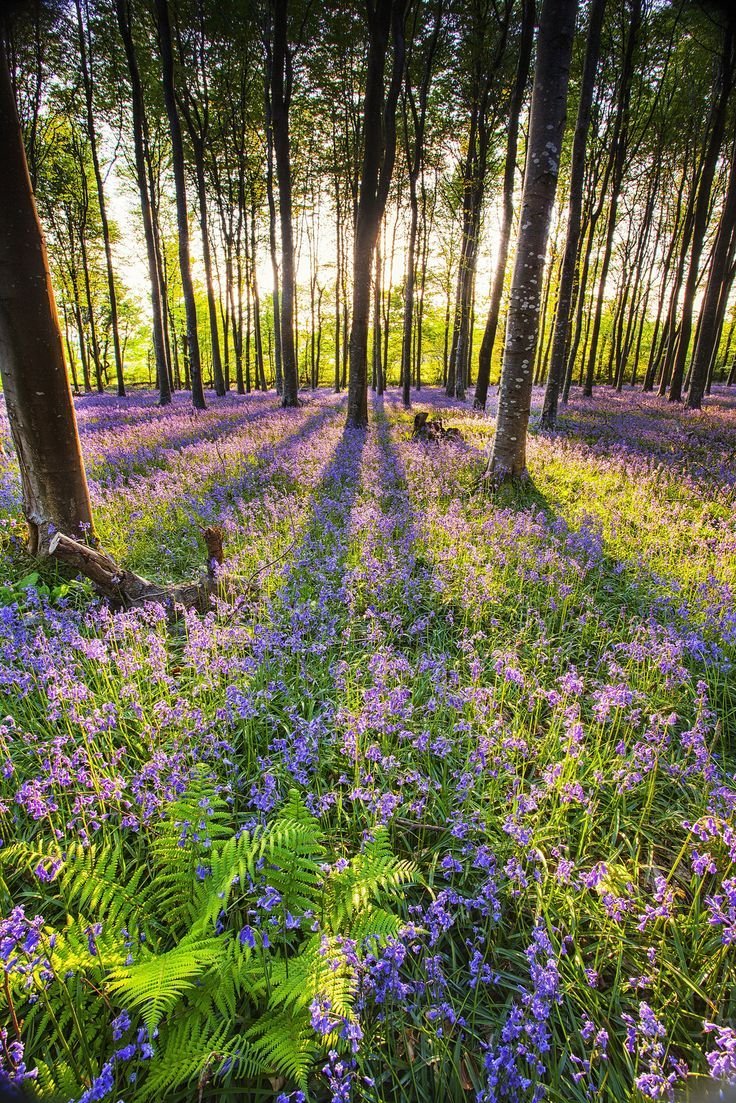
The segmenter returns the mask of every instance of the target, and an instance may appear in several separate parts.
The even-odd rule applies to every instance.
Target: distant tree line
[[[736,305],[731,294],[736,266],[736,119],[734,22],[725,5],[639,0],[351,0],[335,5],[296,0],[32,0],[16,4],[4,22],[3,40],[33,191],[47,243],[66,357],[75,390],[125,389],[133,380],[155,382],[164,404],[177,389],[190,389],[195,407],[204,407],[207,385],[219,395],[275,386],[287,407],[298,403],[300,386],[347,388],[350,424],[367,423],[367,387],[400,386],[406,406],[424,382],[444,384],[447,394],[486,407],[489,385],[501,375],[501,406],[512,416],[510,438],[525,434],[531,384],[546,383],[543,423],[550,429],[574,385],[590,396],[596,384],[636,385],[697,409],[714,379],[736,379]],[[146,257],[149,293],[143,308],[116,261],[124,247]],[[111,212],[125,187],[136,198],[135,217],[122,227]],[[520,456],[501,467],[524,468]]]

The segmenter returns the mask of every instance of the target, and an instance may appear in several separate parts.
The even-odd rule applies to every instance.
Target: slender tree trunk
[[[91,509],[69,381],[64,361],[62,338],[54,299],[47,254],[35,206],[5,51],[0,40],[0,275],[0,372],[10,427],[20,469],[24,511],[29,531],[29,549],[32,555],[46,555],[55,530],[83,539],[94,540]]]
[[[204,158],[205,154],[204,147],[192,133],[192,144],[194,155],[202,244],[202,251],[205,273],[212,358],[214,389],[218,397],[224,396],[227,390],[223,369],[220,345],[209,230],[209,220],[207,206],[207,195]]]
[[[543,0],[537,43],[537,54],[529,126],[528,147],[516,257],[511,290],[497,422],[488,469],[494,482],[520,476],[526,473],[526,440],[531,398],[534,355],[538,332],[540,298],[551,215],[556,191],[566,114],[567,90],[578,0]]]
[[[82,17],[81,0],[75,0],[80,46],[80,64],[85,94],[87,132],[89,140],[97,193],[106,262],[106,269],[118,397],[125,397],[125,389],[119,331],[118,314],[110,234],[102,175],[99,162],[96,131],[93,110],[93,89],[91,57],[88,59],[85,30]]]
[[[287,14],[288,0],[271,0],[273,15],[273,43],[270,69],[271,87],[271,122],[279,198],[279,211],[281,238],[280,337],[283,380],[283,406],[294,407],[299,405],[295,339],[294,307],[295,265],[292,217],[292,190],[289,129],[289,112],[292,83],[291,58],[287,42]]]
[[[723,303],[723,312],[728,291],[727,282],[733,256],[733,244],[736,238],[736,142],[734,142],[732,152],[728,184],[719,224],[709,278],[700,314],[699,332],[692,363],[691,380],[687,403],[688,409],[700,409],[710,366],[714,356],[720,331],[719,318],[722,326],[723,314],[719,309]]]
[[[104,392],[99,344],[97,334],[90,280],[89,262],[86,244],[86,229],[83,225],[80,234],[80,246],[82,262],[82,268],[85,291],[86,307],[89,328],[91,349],[95,373],[96,387],[99,394]]]
[[[668,398],[670,402],[681,401],[684,369],[689,349],[692,330],[692,321],[700,260],[704,244],[710,206],[712,186],[726,124],[728,104],[733,84],[734,66],[734,32],[731,26],[725,30],[720,76],[720,85],[714,103],[713,119],[709,139],[698,186],[694,217],[691,255],[680,312],[680,333],[674,360]]]
[[[168,0],[155,0],[159,46],[162,68],[162,83],[171,141],[177,217],[179,261],[186,318],[190,376],[192,388],[192,400],[195,408],[204,409],[206,405],[203,391],[195,298],[191,270],[189,232],[182,135],[175,94],[173,57]]]
[[[381,245],[379,235],[375,251],[374,294],[373,315],[372,352],[372,389],[377,390],[379,394],[383,393],[381,305],[382,283],[382,271],[383,267]]]
[[[147,179],[144,145],[144,103],[138,66],[132,34],[130,0],[115,0],[116,15],[126,56],[131,86],[131,99],[136,172],[147,253],[153,322],[153,342],[161,406],[171,403],[171,393],[165,345],[162,291],[160,282],[150,195]]]
[[[340,185],[340,177],[335,163],[335,212],[336,222],[335,230],[336,244],[335,293],[334,382],[334,393],[339,393],[341,386],[340,335],[341,323],[341,311],[340,288],[342,269],[342,215]],[[333,128],[333,143],[335,162],[337,161],[336,141]]]
[[[355,233],[353,264],[353,305],[350,341],[350,362],[347,425],[354,428],[365,427],[368,421],[367,396],[368,323],[370,308],[371,270],[376,239],[385,208],[395,158],[396,138],[396,108],[404,67],[404,6],[401,0],[378,0],[368,10],[368,25],[369,37],[363,127],[363,159]],[[393,68],[388,94],[384,93],[384,72],[390,32],[393,38]]]
[[[597,363],[598,345],[607,277],[610,264],[620,195],[625,171],[628,142],[628,128],[632,79],[634,68],[634,56],[641,24],[642,0],[630,0],[630,10],[629,27],[623,63],[613,142],[613,167],[611,179],[611,193],[604,250],[594,316],[592,322],[589,348],[587,354],[587,367],[583,392],[586,397],[591,397]]]
[[[564,374],[565,354],[569,339],[571,306],[575,272],[579,249],[583,202],[586,148],[600,51],[601,33],[606,0],[592,0],[589,15],[586,50],[572,153],[567,233],[560,277],[554,327],[550,366],[543,404],[542,427],[552,430],[556,424],[559,393]]]
[[[535,0],[522,0],[522,21],[518,60],[509,109],[506,155],[503,186],[503,213],[497,257],[491,291],[489,310],[480,349],[474,403],[475,409],[485,409],[490,379],[492,357],[498,326],[513,219],[513,196],[517,154],[520,115],[528,80],[534,33]]]

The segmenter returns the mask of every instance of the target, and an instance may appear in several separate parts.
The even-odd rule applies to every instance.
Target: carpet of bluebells
[[[328,997],[311,1002],[311,1030],[326,1044],[309,1077],[308,1091],[280,1075],[223,1094],[207,1078],[169,1099],[367,1100],[668,1100],[710,1075],[736,1081],[736,672],[736,395],[722,388],[696,414],[635,393],[572,400],[554,436],[530,435],[530,483],[491,494],[476,490],[493,421],[429,389],[414,401],[462,429],[462,442],[413,442],[410,417],[393,393],[372,400],[368,433],[344,430],[345,396],[310,393],[298,411],[282,411],[274,394],[211,400],[205,413],[194,413],[184,395],[162,410],[152,395],[84,397],[76,406],[98,530],[104,547],[131,569],[165,582],[193,577],[203,562],[202,526],[223,526],[230,593],[210,614],[169,619],[161,606],[114,612],[86,586],[23,561],[18,475],[5,423],[0,454],[0,955],[0,1079],[43,1088],[57,1060],[79,1070],[75,1088],[60,1099],[133,1101],[158,1057],[157,1035],[105,985],[105,917],[85,928],[85,953],[100,958],[94,1031],[72,1014],[60,1039],[52,1028],[67,978],[54,960],[54,941],[64,922],[62,874],[70,849],[120,843],[132,884],[147,833],[175,802],[205,779],[235,826],[267,824],[295,789],[323,827],[338,869],[385,826],[394,854],[411,862],[412,875],[386,904],[402,919],[396,934],[365,947],[346,936],[340,948],[355,983],[351,1015],[338,1031]],[[275,889],[261,896],[234,937],[263,951],[311,916],[283,914]],[[2,859],[20,841],[40,858],[30,865]],[[207,838],[206,799],[201,822],[182,826]],[[47,1000],[43,1033],[31,1008]],[[206,861],[192,875],[206,881]]]

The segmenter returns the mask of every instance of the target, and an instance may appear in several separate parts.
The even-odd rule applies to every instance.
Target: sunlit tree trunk
[[[690,344],[694,306],[700,263],[708,220],[713,181],[726,125],[727,109],[734,78],[734,32],[731,26],[724,31],[724,38],[720,74],[720,85],[714,104],[712,122],[695,203],[691,252],[680,312],[680,331],[675,353],[668,396],[670,402],[681,401],[684,370]]]
[[[118,397],[125,397],[125,389],[119,331],[117,300],[114,277],[111,242],[102,174],[100,167],[93,110],[92,58],[88,56],[86,37],[88,33],[89,16],[87,12],[87,29],[85,30],[82,14],[81,0],[75,0],[80,48],[80,65],[85,95],[86,122],[97,192],[106,263],[106,270],[110,311],[110,324],[112,333]]]
[[[534,35],[535,0],[522,0],[522,22],[516,73],[509,108],[506,154],[503,183],[503,212],[497,256],[491,290],[489,310],[479,353],[478,372],[474,400],[474,408],[485,409],[487,398],[493,350],[497,332],[513,219],[513,196],[516,167],[520,116],[528,79]]]
[[[545,392],[541,424],[548,429],[553,429],[556,423],[559,392],[565,369],[565,353],[568,346],[574,278],[579,249],[582,214],[586,148],[600,49],[601,33],[606,0],[592,0],[589,15],[586,50],[572,154],[567,232],[559,285],[549,372]]]
[[[137,59],[132,34],[130,1],[126,0],[115,0],[115,9],[127,62],[131,87],[131,101],[136,177],[138,187],[147,253],[153,322],[153,342],[161,405],[171,403],[171,395],[164,334],[164,309],[157,257],[150,195],[147,177],[144,148],[144,105]]]
[[[601,265],[594,315],[592,321],[583,395],[591,397],[598,355],[598,346],[607,278],[611,259],[620,197],[626,166],[626,155],[628,147],[631,89],[634,70],[634,60],[641,24],[642,0],[630,0],[629,27],[624,56],[612,148],[613,167],[611,177],[611,192],[603,254]]]
[[[537,54],[529,126],[528,146],[515,265],[512,280],[496,429],[487,471],[495,482],[520,476],[526,473],[526,441],[531,399],[534,356],[538,333],[540,300],[551,215],[556,191],[566,114],[567,90],[578,0],[543,0],[537,42]]]

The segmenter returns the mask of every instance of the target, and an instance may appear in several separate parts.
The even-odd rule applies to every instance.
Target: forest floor
[[[161,410],[152,395],[86,397],[76,405],[101,543],[124,565],[159,581],[191,578],[204,562],[200,528],[217,522],[225,529],[225,575],[239,592],[206,617],[192,613],[172,623],[160,607],[112,613],[86,587],[22,562],[18,475],[4,425],[0,475],[4,576],[0,578],[0,931],[0,1068],[17,1080],[34,1071],[40,1095],[48,1099],[255,1100],[501,1100],[668,1099],[684,1077],[736,1076],[736,789],[733,784],[736,711],[736,394],[717,388],[703,413],[691,414],[653,397],[602,389],[594,401],[572,400],[554,436],[530,435],[528,485],[491,496],[475,492],[493,422],[430,388],[413,400],[462,430],[463,442],[418,442],[395,391],[372,401],[368,433],[344,430],[345,396],[308,393],[300,410],[283,411],[274,395],[216,400],[196,415],[183,395]]]

